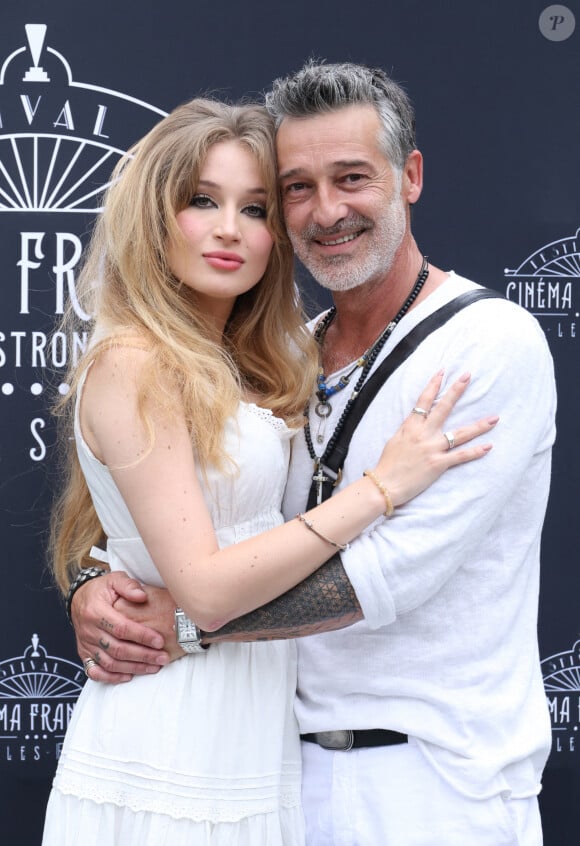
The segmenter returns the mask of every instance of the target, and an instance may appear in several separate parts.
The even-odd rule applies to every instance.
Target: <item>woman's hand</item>
[[[492,416],[453,430],[445,430],[444,425],[455,405],[469,385],[470,374],[466,373],[449,388],[434,405],[443,377],[442,371],[433,376],[420,396],[416,405],[394,436],[387,442],[374,473],[387,489],[395,506],[405,503],[423,491],[451,467],[481,458],[492,448],[491,444],[480,444],[467,447],[463,446],[478,436],[488,432],[498,423],[499,417]]]

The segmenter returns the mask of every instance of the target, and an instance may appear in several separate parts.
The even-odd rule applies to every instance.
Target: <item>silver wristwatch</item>
[[[192,654],[206,651],[208,647],[201,644],[201,632],[194,622],[190,620],[182,609],[178,607],[175,610],[175,629],[177,641],[181,648],[187,653]]]

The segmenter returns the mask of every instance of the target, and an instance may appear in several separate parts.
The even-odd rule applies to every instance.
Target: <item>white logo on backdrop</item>
[[[546,333],[559,338],[568,337],[575,338],[579,313],[578,301],[580,278],[580,229],[574,234],[549,243],[541,247],[529,256],[515,269],[505,269],[504,274],[506,282],[506,296],[528,310],[539,319]]]
[[[3,216],[2,238],[2,279],[4,299],[0,329],[0,398],[11,407],[16,399],[33,407],[26,425],[31,436],[25,459],[40,463],[46,458],[48,423],[38,399],[44,395],[49,378],[53,383],[86,349],[90,316],[84,313],[76,295],[75,274],[93,218],[101,209],[101,199],[115,164],[166,112],[143,101],[117,91],[75,80],[68,59],[48,43],[46,24],[26,23],[24,43],[0,61],[0,212]],[[54,328],[55,321],[63,312],[68,300],[88,330],[68,335]],[[64,394],[68,385],[57,383],[54,387]],[[16,413],[7,408],[7,416],[12,419]]]
[[[23,654],[0,661],[0,768],[14,768],[23,769],[43,767],[50,773],[54,770],[75,703],[85,681],[84,671],[79,665],[59,657],[50,655],[41,644],[38,634],[34,634]]]
[[[108,184],[110,174],[118,158],[126,151],[126,147],[111,143],[108,133],[107,119],[112,100],[123,100],[162,116],[166,112],[132,97],[100,87],[73,81],[71,68],[63,55],[45,44],[47,27],[42,24],[29,24],[25,27],[28,46],[17,49],[5,61],[0,71],[0,85],[6,85],[5,80],[14,64],[21,66],[24,57],[33,61],[15,77],[21,82],[31,84],[19,97],[21,108],[29,129],[0,134],[0,211],[23,212],[84,212],[95,213],[100,210],[98,199]],[[54,74],[49,75],[39,63],[43,55],[53,66],[57,65],[58,78],[67,80],[65,98],[51,102],[49,111],[45,108],[46,94],[42,89],[55,78]],[[94,99],[95,92],[101,95],[87,114],[87,100]],[[81,98],[84,92],[90,92],[89,97]],[[0,116],[0,129],[4,129]]]
[[[580,750],[580,738],[578,734],[580,727],[580,641],[576,641],[571,650],[558,653],[548,657],[541,662],[542,673],[551,717],[554,742],[553,747],[553,752],[572,752]]]

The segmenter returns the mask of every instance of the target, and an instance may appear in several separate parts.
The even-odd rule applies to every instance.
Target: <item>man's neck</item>
[[[421,254],[413,241],[412,248],[397,256],[393,266],[385,278],[379,281],[371,281],[348,291],[334,292],[333,297],[336,308],[336,315],[326,334],[322,350],[323,367],[326,374],[337,371],[355,359],[371,346],[387,325],[397,314],[414,286],[422,263]],[[443,282],[448,274],[429,264],[429,275],[420,293],[409,310],[421,302]]]

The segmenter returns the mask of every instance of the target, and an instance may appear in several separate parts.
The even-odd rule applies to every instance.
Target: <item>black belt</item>
[[[346,730],[301,734],[301,739],[308,742],[316,743],[326,749],[342,751],[347,751],[354,748],[375,747],[403,744],[408,742],[408,735],[392,730],[375,729],[373,730]]]

